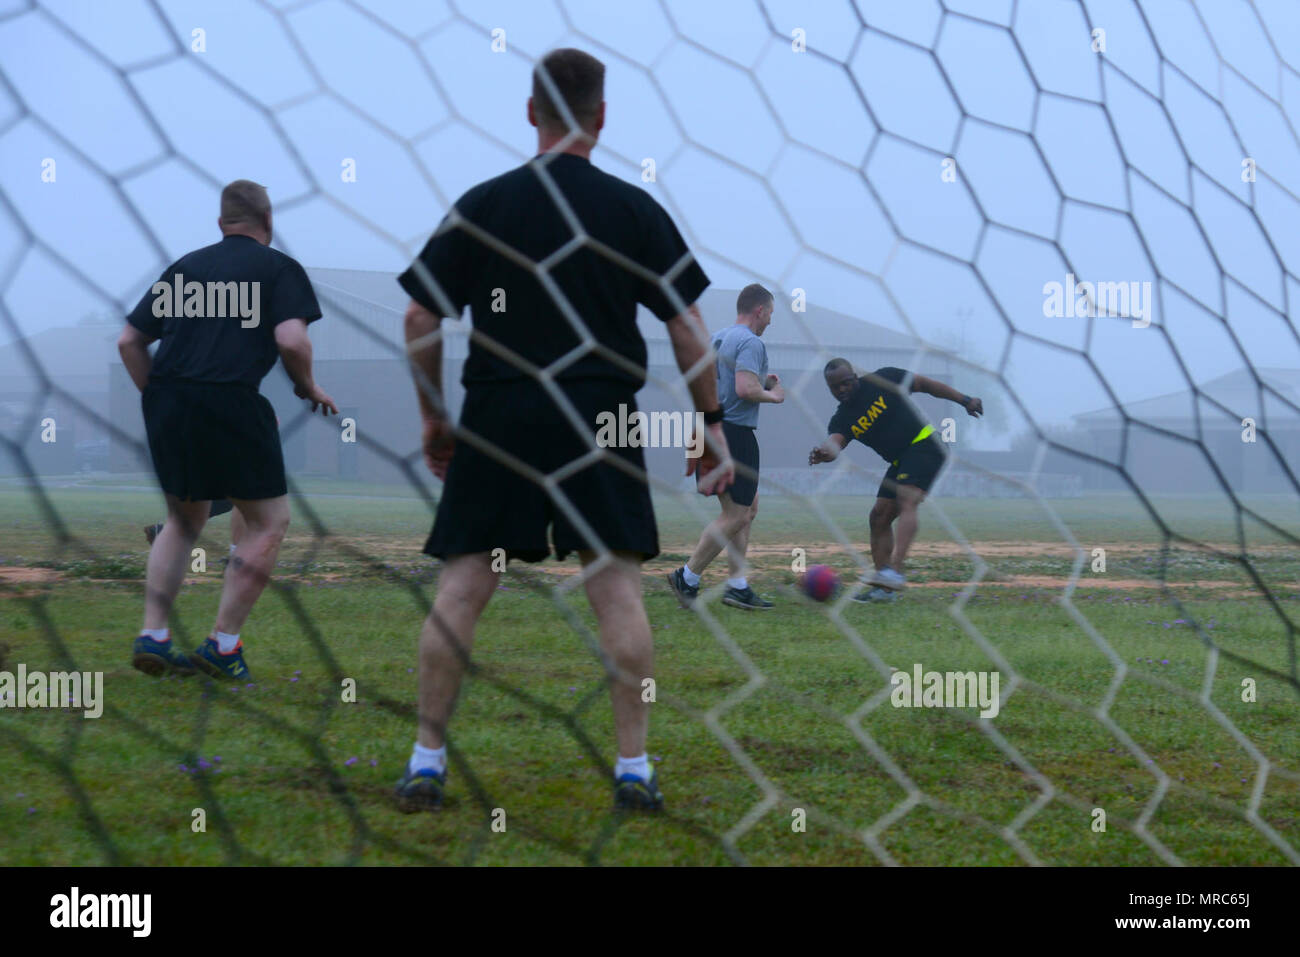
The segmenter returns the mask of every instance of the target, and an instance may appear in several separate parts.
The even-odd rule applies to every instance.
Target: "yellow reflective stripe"
[[[925,439],[934,432],[934,426],[927,424],[912,441],[910,444],[915,444]]]

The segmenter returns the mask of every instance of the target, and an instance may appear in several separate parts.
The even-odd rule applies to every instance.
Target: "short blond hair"
[[[244,224],[261,225],[272,208],[265,186],[249,180],[242,179],[231,182],[223,188],[220,201],[220,215],[223,225],[230,226]]]

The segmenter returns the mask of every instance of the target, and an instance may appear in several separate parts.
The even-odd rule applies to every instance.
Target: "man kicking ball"
[[[889,602],[906,584],[904,569],[907,554],[918,528],[917,509],[945,463],[947,455],[932,426],[922,420],[902,394],[903,383],[910,380],[909,392],[920,392],[956,402],[976,419],[984,413],[981,399],[962,394],[946,384],[893,367],[884,367],[860,378],[846,359],[834,358],[824,367],[825,384],[840,403],[828,426],[828,439],[809,453],[809,465],[832,461],[855,438],[891,463],[880,486],[869,518],[871,551],[876,574],[867,582],[876,587],[853,599],[862,602]],[[897,535],[892,528],[897,519]]]

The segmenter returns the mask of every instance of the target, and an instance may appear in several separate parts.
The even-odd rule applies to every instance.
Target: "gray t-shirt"
[[[737,323],[713,337],[713,347],[717,355],[718,394],[725,421],[738,425],[757,428],[759,402],[743,399],[736,394],[735,379],[737,370],[746,370],[756,374],[761,387],[765,385],[768,369],[767,353],[762,340],[745,325]]]

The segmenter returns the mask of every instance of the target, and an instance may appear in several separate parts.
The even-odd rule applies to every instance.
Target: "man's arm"
[[[422,306],[412,298],[404,315],[405,339],[422,422],[422,445],[427,466],[440,479],[445,480],[454,450],[453,425],[446,419],[441,380],[442,364],[442,340],[439,334],[442,317]]]
[[[442,318],[419,304],[411,299],[404,316],[405,338],[422,419],[444,419],[441,375],[442,371],[442,342],[439,333]]]
[[[736,370],[735,377],[735,387],[737,395],[741,398],[750,401],[765,403],[780,403],[784,401],[785,394],[777,374],[771,374],[767,377],[771,387],[765,388],[756,374],[748,370]]]
[[[714,373],[714,355],[697,305],[692,304],[686,311],[668,320],[665,324],[679,369],[685,378],[697,411],[703,413],[719,410],[716,379]],[[692,475],[697,471],[706,476],[723,467],[714,478],[699,483],[699,491],[706,495],[724,491],[734,482],[734,469],[720,421],[706,426],[707,436],[703,453],[699,459],[688,458],[686,475]]]
[[[275,327],[274,333],[277,347],[285,369],[295,387],[295,396],[311,401],[313,413],[320,407],[322,414],[336,414],[338,410],[332,398],[315,383],[312,368],[312,347],[307,332],[306,320],[294,318],[281,321]]]
[[[147,335],[128,322],[119,338],[118,347],[124,366],[137,388],[142,392],[148,383],[152,360],[147,347],[158,338]]]
[[[848,441],[845,436],[839,433],[831,433],[825,442],[818,446],[814,447],[809,456],[809,465],[814,465],[835,460],[839,454],[847,445]]]
[[[665,324],[678,367],[685,378],[697,411],[709,412],[719,409],[715,377],[713,373],[713,353],[708,344],[708,336],[697,306],[693,303],[686,311],[669,320]]]
[[[983,410],[981,398],[968,396],[941,382],[919,375],[915,375],[912,380],[910,392],[920,392],[955,402],[963,407],[973,417],[981,417]]]

